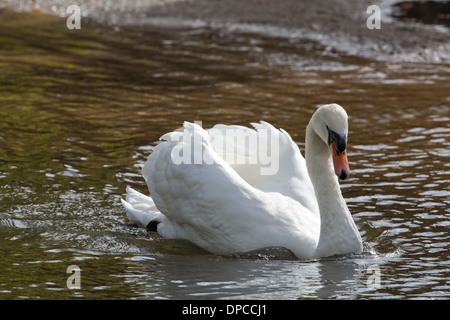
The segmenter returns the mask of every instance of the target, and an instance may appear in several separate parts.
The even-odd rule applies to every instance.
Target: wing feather
[[[158,232],[166,237],[187,239],[212,252],[225,254],[235,252],[243,252],[267,246],[283,246],[291,248],[300,241],[311,243],[306,248],[314,246],[318,224],[310,217],[315,215],[314,210],[310,210],[296,199],[296,194],[288,192],[288,188],[284,186],[283,192],[275,192],[289,177],[282,169],[271,176],[260,175],[253,181],[254,187],[246,181],[244,171],[261,169],[261,166],[248,164],[230,164],[225,160],[228,149],[219,147],[217,143],[217,135],[228,129],[240,129],[253,139],[270,143],[277,140],[269,138],[271,134],[279,139],[281,153],[297,151],[296,157],[301,156],[297,146],[293,150],[291,138],[285,132],[277,130],[267,123],[255,125],[256,130],[235,126],[217,126],[207,132],[196,124],[185,122],[183,132],[174,132],[163,136],[163,141],[155,147],[143,168],[142,173],[146,181],[155,205],[167,219],[158,226]],[[255,156],[254,152],[245,150],[237,146],[233,150],[235,158],[249,159]],[[286,232],[288,228],[296,231]],[[263,135],[262,130],[269,130]],[[293,154],[283,156],[288,158]]]

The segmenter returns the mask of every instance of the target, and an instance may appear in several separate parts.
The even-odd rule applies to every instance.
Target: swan
[[[278,130],[265,121],[253,125],[254,129],[241,126],[216,125],[206,131],[196,123],[185,122],[182,130],[164,134],[152,151],[142,169],[142,173],[150,192],[151,198],[127,186],[126,199],[122,203],[130,220],[152,231],[157,231],[163,238],[179,238],[186,239],[214,254],[226,255],[247,252],[267,247],[283,247],[289,249],[300,259],[310,259],[362,251],[362,239],[340,191],[339,178],[345,180],[350,173],[347,157],[348,115],[339,104],[326,104],[317,109],[306,128],[305,159],[288,133],[282,129]],[[239,137],[245,138],[238,143]]]

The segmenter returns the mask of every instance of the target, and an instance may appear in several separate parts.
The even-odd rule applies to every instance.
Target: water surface
[[[450,66],[446,64],[380,61],[338,53],[317,42],[294,37],[280,37],[213,27],[206,25],[160,28],[155,25],[108,27],[91,22],[76,31],[66,29],[64,19],[52,16],[1,11],[0,20],[0,230],[0,299],[217,299],[307,299],[311,298],[418,299],[429,298],[448,299],[450,295],[449,227],[450,181]],[[247,125],[258,120],[265,120],[288,131],[303,152],[306,126],[317,105],[333,102],[343,105],[349,114],[349,160],[353,174],[340,186],[365,243],[363,254],[308,261],[297,261],[287,252],[277,249],[229,257],[211,255],[185,241],[161,239],[158,235],[130,226],[120,202],[127,185],[147,194],[140,170],[150,150],[161,135],[180,127],[183,121],[202,120],[204,128],[219,123]],[[81,290],[69,290],[66,285],[69,265],[77,265],[81,270]],[[379,286],[374,284],[372,275],[379,275]]]

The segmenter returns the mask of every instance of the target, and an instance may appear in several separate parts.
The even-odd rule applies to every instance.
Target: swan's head
[[[323,141],[329,146],[332,157],[335,173],[340,179],[345,180],[350,174],[350,170],[347,158],[347,152],[348,118],[346,111],[342,107],[337,104],[329,104],[322,106],[317,110],[312,119],[313,125],[316,132]]]

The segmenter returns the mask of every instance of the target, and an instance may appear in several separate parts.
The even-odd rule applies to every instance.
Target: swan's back
[[[319,229],[318,209],[312,185],[306,170],[305,161],[298,148],[286,132],[278,130],[266,123],[255,125],[256,130],[243,127],[218,125],[207,131],[195,124],[185,123],[183,132],[174,132],[164,135],[161,142],[154,149],[143,168],[142,172],[156,206],[166,219],[161,219],[157,231],[165,238],[185,238],[214,253],[225,254],[248,251],[269,246],[285,246],[299,256],[309,256],[317,245]],[[265,149],[252,148],[239,144],[235,136],[224,134],[228,131],[238,132]],[[273,162],[261,162],[259,155],[265,153]],[[273,157],[268,151],[273,151]]]

